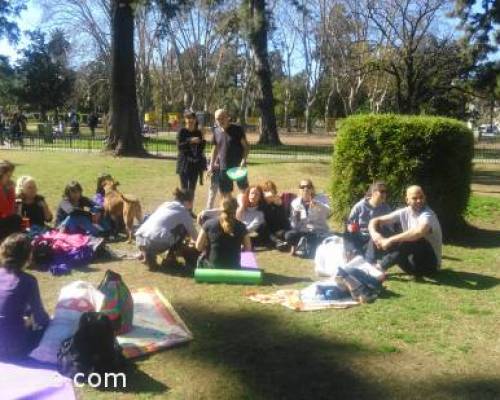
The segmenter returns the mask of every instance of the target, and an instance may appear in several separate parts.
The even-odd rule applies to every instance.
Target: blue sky
[[[41,23],[42,11],[36,1],[29,0],[27,3],[27,9],[21,13],[21,15],[18,21],[18,25],[21,31],[32,30],[38,27]],[[17,54],[15,46],[10,45],[6,39],[2,39],[0,42],[0,54],[9,56],[12,60],[17,58]],[[26,39],[23,35],[19,44],[18,43],[18,48],[23,48],[26,43]]]

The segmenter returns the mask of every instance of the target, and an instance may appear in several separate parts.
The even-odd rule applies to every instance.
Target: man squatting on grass
[[[239,125],[230,122],[230,118],[226,110],[222,109],[218,109],[215,113],[216,126],[213,131],[213,147],[209,167],[209,173],[212,174],[218,173],[219,190],[224,198],[229,198],[233,190],[233,183],[227,174],[227,170],[234,167],[246,167],[246,164],[249,151],[249,145],[243,128]],[[246,177],[244,179],[237,181],[237,185],[242,193],[248,188],[248,181]]]
[[[389,214],[374,218],[369,223],[368,229],[371,237],[366,254],[367,261],[371,263],[377,263],[377,267],[384,271],[397,263],[407,274],[420,276],[432,273],[439,269],[441,263],[442,243],[442,231],[436,215],[426,204],[425,195],[421,187],[415,185],[407,188],[406,195],[406,201],[408,206],[397,210]],[[400,223],[403,232],[385,238],[382,233],[383,225]]]

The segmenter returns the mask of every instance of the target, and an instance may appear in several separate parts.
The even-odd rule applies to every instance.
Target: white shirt
[[[441,265],[442,251],[442,233],[439,221],[436,215],[429,207],[425,206],[420,212],[416,213],[412,208],[408,206],[397,210],[389,214],[392,223],[400,223],[403,231],[404,232],[423,224],[430,228],[429,232],[424,237],[431,245],[433,249],[439,266]]]
[[[136,236],[140,236],[151,241],[168,241],[172,235],[172,230],[178,225],[183,225],[192,239],[196,241],[197,233],[193,223],[193,219],[188,210],[178,201],[173,201],[171,202],[166,202],[159,206],[155,211],[139,228],[136,233]]]

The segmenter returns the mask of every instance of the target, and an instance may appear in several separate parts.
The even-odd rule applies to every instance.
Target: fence
[[[68,135],[56,136],[52,134],[46,135],[42,133],[25,135],[21,138],[4,138],[4,144],[0,148],[7,149],[21,149],[25,151],[63,151],[86,152],[99,152],[104,150],[106,146],[106,136],[100,135],[94,137],[78,135]],[[317,144],[312,140],[292,140],[288,143],[279,146],[255,144],[254,137],[251,141],[250,160],[284,161],[331,162],[333,150],[332,139]],[[174,157],[178,154],[175,138],[175,133],[163,136],[144,136],[144,145],[148,152],[156,156]],[[474,163],[500,163],[500,138],[477,141],[474,151]],[[211,144],[207,143],[206,153],[211,152]]]

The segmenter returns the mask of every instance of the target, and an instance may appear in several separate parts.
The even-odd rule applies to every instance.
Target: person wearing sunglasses
[[[358,255],[364,255],[370,238],[368,227],[370,220],[377,217],[388,214],[392,211],[390,206],[387,203],[387,188],[385,182],[379,181],[371,184],[364,198],[354,205],[347,220],[346,229],[344,236],[344,247],[347,261]]]
[[[331,211],[326,198],[316,195],[314,185],[310,179],[303,179],[299,185],[299,195],[291,203],[291,211],[290,221],[292,229],[286,232],[285,237],[286,242],[291,246],[291,254],[303,257],[310,257],[314,256],[315,249],[322,239],[327,236],[329,231],[328,220]]]

